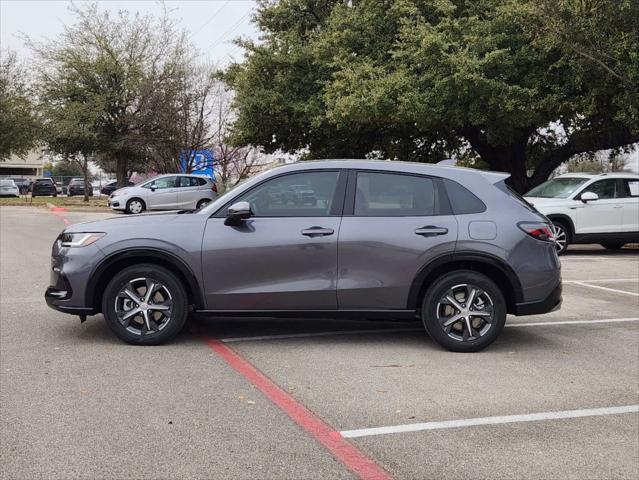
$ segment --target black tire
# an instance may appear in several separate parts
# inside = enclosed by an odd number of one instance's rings
[[[424,327],[433,340],[443,347],[454,352],[477,352],[489,346],[501,333],[505,324],[507,311],[505,298],[499,287],[488,277],[478,272],[463,270],[458,270],[441,276],[430,285],[423,300],[421,314]],[[460,338],[466,336],[465,319],[457,320],[447,332],[440,321],[440,309],[453,307],[441,302],[447,294],[454,287],[459,288],[464,285],[472,289],[484,291],[474,300],[473,305],[484,305],[493,309],[486,308],[485,313],[491,312],[492,317],[490,322],[485,322],[485,317],[475,317],[469,320],[471,324],[471,332],[475,327],[474,323],[481,325],[481,330],[476,330],[476,338],[469,333],[466,339]],[[483,309],[468,306],[478,312]],[[482,299],[487,299],[493,303],[490,305]],[[461,327],[460,331],[453,330]]]
[[[137,198],[133,198],[129,200],[128,199],[126,206],[126,213],[131,214],[138,214],[143,212],[147,209],[146,208],[145,202],[141,199]],[[141,206],[141,210],[139,211],[132,211],[131,206],[132,208],[133,202],[139,202]]]
[[[119,338],[128,343],[138,345],[157,345],[168,341],[175,337],[183,328],[188,315],[188,299],[185,288],[179,279],[170,271],[160,266],[153,264],[140,264],[125,268],[114,276],[105,289],[102,301],[102,309],[107,325]],[[118,296],[128,283],[134,286],[141,279],[148,279],[152,282],[159,284],[170,294],[170,317],[162,327],[154,320],[151,324],[161,329],[148,332],[143,315],[136,315],[132,317],[128,329],[118,317],[116,310],[116,303],[128,297]],[[134,293],[140,293],[144,296],[144,291],[134,290]],[[135,333],[139,327],[140,333]],[[131,309],[136,308],[133,303]]]
[[[558,220],[552,220],[555,231],[557,242],[556,244],[557,248],[557,254],[562,255],[566,253],[568,247],[572,240],[572,235],[570,229],[565,222]]]
[[[197,203],[196,208],[199,209],[211,202],[211,200],[209,199],[202,199]]]
[[[614,250],[622,249],[625,244],[626,243],[616,242],[608,242],[604,243],[601,243],[602,246],[607,249]]]

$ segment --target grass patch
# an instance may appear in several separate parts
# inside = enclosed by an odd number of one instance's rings
[[[0,206],[35,206],[44,207],[48,203],[58,206],[71,209],[86,209],[110,211],[106,206],[107,196],[101,197],[90,198],[88,202],[84,202],[82,197],[66,197],[62,196],[54,197],[40,197],[32,198],[29,196],[21,196],[20,198],[14,197],[0,197]]]

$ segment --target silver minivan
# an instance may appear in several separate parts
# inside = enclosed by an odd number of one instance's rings
[[[115,191],[110,195],[107,203],[108,207],[114,210],[123,210],[128,213],[137,214],[147,210],[189,210],[201,208],[217,197],[217,191],[215,183],[209,177],[191,174],[171,174],[158,176],[134,186],[122,188]]]

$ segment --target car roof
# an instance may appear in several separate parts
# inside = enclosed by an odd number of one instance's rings
[[[371,170],[418,174],[461,179],[480,175],[493,184],[506,179],[511,175],[508,173],[473,169],[471,168],[424,163],[384,160],[338,159],[328,160],[305,160],[273,168],[270,172],[291,172],[318,169],[352,169]]]
[[[568,173],[560,175],[554,178],[585,178],[589,179],[600,178],[639,178],[639,174],[631,172],[626,172],[586,173],[581,173],[577,172],[575,173]]]

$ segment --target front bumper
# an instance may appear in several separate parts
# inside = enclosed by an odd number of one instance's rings
[[[56,240],[52,250],[50,278],[49,286],[44,293],[45,301],[49,307],[62,312],[77,315],[91,315],[96,312],[90,298],[86,299],[86,289],[91,273],[96,265],[104,256],[100,249],[94,244],[79,248],[60,247],[60,242]]]
[[[546,298],[540,301],[517,303],[514,310],[513,314],[517,316],[523,316],[547,313],[561,309],[562,299],[562,283],[560,282]]]
[[[119,210],[123,210],[127,207],[125,207],[126,203],[122,201],[118,198],[113,199],[109,198],[107,201],[107,207],[112,209]]]

